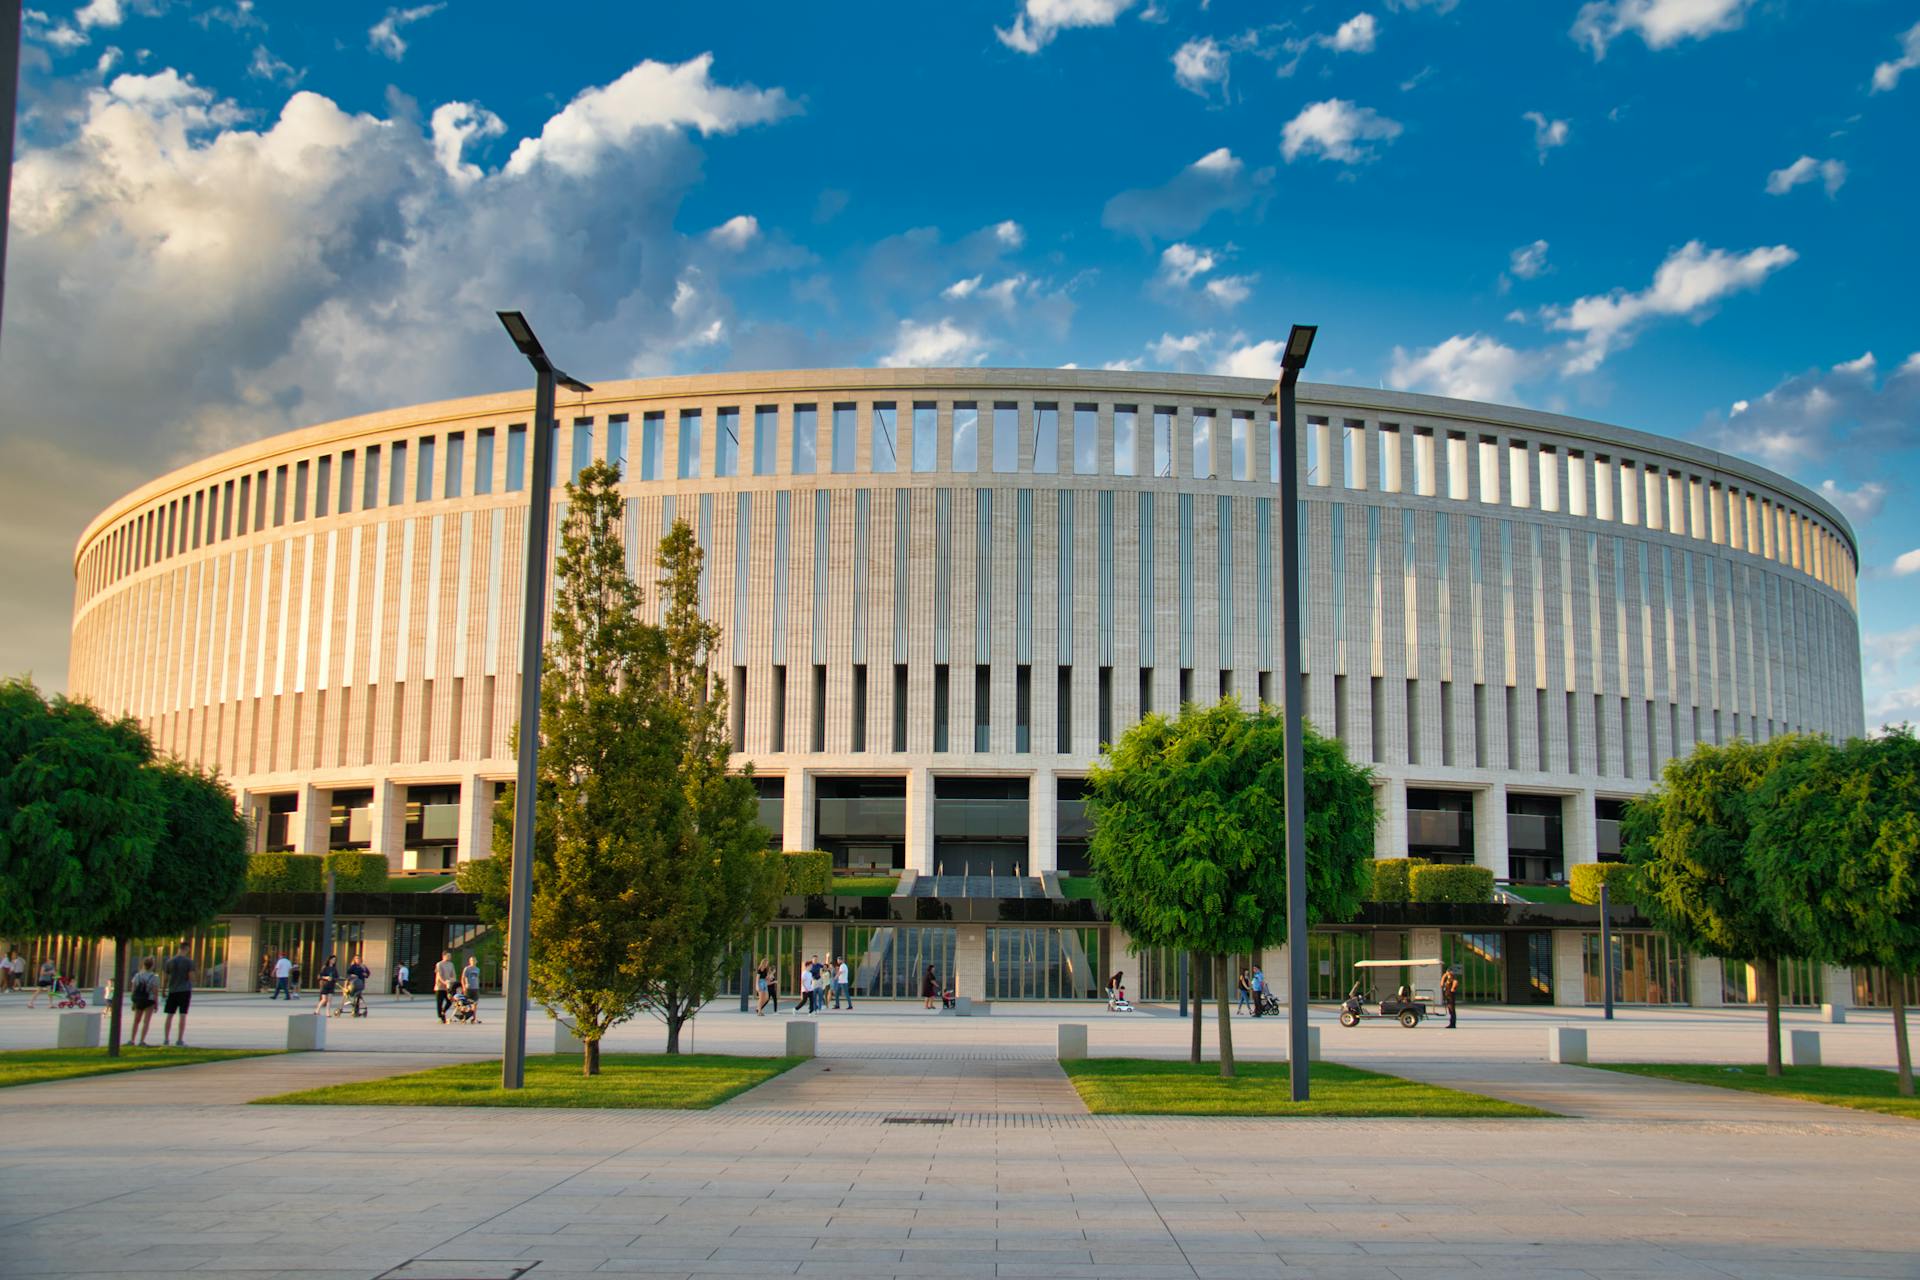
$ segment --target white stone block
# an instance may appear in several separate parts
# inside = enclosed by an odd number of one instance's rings
[[[98,1048],[102,1043],[101,1025],[102,1014],[80,1011],[59,1012],[57,1019],[56,1044],[58,1048]]]
[[[819,1024],[808,1020],[793,1019],[786,1023],[786,1056],[811,1058],[817,1055]]]
[[[1801,1029],[1790,1029],[1787,1034],[1784,1059],[1787,1066],[1821,1066],[1820,1031]]]
[[[1832,1024],[1843,1024],[1846,1020],[1846,1007],[1828,1003],[1820,1005],[1820,1020],[1825,1023]]]
[[[1083,1060],[1089,1057],[1088,1046],[1088,1026],[1082,1023],[1061,1023],[1057,1029],[1057,1058],[1061,1061]]]
[[[1587,1031],[1583,1028],[1557,1026],[1548,1028],[1548,1061],[1566,1064],[1584,1064],[1588,1062]]]
[[[323,1015],[310,1013],[288,1015],[286,1049],[291,1052],[323,1051],[325,1047],[326,1029],[326,1019]]]
[[[973,1002],[972,997],[961,995],[954,998],[953,1012],[955,1016],[968,1017],[973,1015]]]
[[[553,1030],[553,1043],[552,1052],[556,1054],[573,1054],[581,1052],[584,1043],[574,1034],[574,1028],[562,1019],[552,1018],[551,1023]]]

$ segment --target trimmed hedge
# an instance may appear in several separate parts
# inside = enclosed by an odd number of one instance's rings
[[[1432,864],[1412,867],[1409,872],[1410,901],[1425,903],[1486,903],[1492,901],[1494,886],[1492,869],[1475,865],[1454,865]]]
[[[1630,863],[1604,863],[1578,864],[1570,869],[1571,896],[1574,902],[1589,905],[1598,905],[1601,884],[1607,885],[1610,905],[1632,905],[1635,900],[1635,878]]]
[[[288,853],[257,853],[249,858],[245,888],[249,892],[269,893],[292,892],[318,892],[325,888],[321,857]]]
[[[336,892],[385,892],[389,886],[389,864],[384,854],[348,850],[328,853],[322,861],[333,869]],[[324,889],[324,872],[321,878]]]
[[[833,860],[830,852],[821,850],[785,851],[781,855],[785,876],[785,893],[789,895],[823,895],[831,892],[833,880]]]
[[[1370,900],[1383,903],[1407,903],[1410,899],[1410,876],[1415,866],[1427,865],[1424,859],[1406,857],[1398,858],[1376,859],[1373,864],[1373,888]]]

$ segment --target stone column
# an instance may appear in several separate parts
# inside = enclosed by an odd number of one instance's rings
[[[1597,862],[1597,833],[1594,796],[1592,790],[1583,790],[1562,797],[1563,865],[1569,876],[1573,866]]]
[[[1846,1009],[1854,1007],[1852,969],[1825,964],[1822,968],[1823,978],[1823,1001],[1837,1009]]]
[[[1695,956],[1689,959],[1689,977],[1692,1007],[1720,1007],[1724,1005],[1723,980],[1723,963],[1717,957]]]
[[[258,916],[235,916],[227,918],[229,926],[225,990],[249,992],[254,990],[261,962],[260,947],[261,922]]]
[[[1266,985],[1277,1000],[1284,1004],[1291,1004],[1291,967],[1290,958],[1291,942],[1263,951],[1261,958]],[[1199,989],[1199,981],[1197,975],[1192,979],[1195,992]]]
[[[1583,956],[1583,932],[1576,929],[1562,929],[1553,931],[1553,993],[1555,1006],[1584,1007],[1586,1002]]]
[[[814,849],[817,785],[816,779],[809,770],[793,769],[786,776],[783,814],[784,818],[783,845],[787,851],[804,851]]]
[[[458,841],[455,861],[462,862],[492,856],[494,783],[475,774],[468,774],[461,779]]]
[[[300,786],[298,793],[298,811],[295,817],[297,836],[295,843],[296,852],[309,854],[325,854],[329,847],[331,804],[331,791],[308,783]]]
[[[372,972],[367,986],[370,994],[393,994],[393,950],[395,923],[392,917],[374,917],[365,920],[362,949],[363,962]]]
[[[986,971],[986,927],[977,923],[957,926],[955,973],[946,976],[956,994],[979,1000],[987,998]]]
[[[375,784],[370,817],[373,835],[372,851],[382,853],[386,856],[390,868],[399,869],[403,864],[405,824],[404,786],[393,782],[383,780]]]
[[[906,849],[906,868],[922,875],[931,875],[934,869],[933,806],[934,783],[932,771],[926,767],[908,770],[906,781],[907,842]]]
[[[1407,820],[1407,789],[1403,779],[1384,776],[1375,789],[1378,808],[1373,856],[1377,858],[1397,858],[1406,856],[1408,843]]]
[[[1029,784],[1029,825],[1027,874],[1034,877],[1057,869],[1057,789],[1056,774],[1051,770],[1041,769],[1034,772]]]
[[[1474,855],[1476,864],[1490,868],[1497,880],[1508,880],[1510,873],[1508,837],[1507,792],[1505,783],[1494,783],[1473,793]]]

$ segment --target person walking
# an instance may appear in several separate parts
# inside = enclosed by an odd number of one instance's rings
[[[1457,995],[1459,984],[1458,978],[1452,967],[1443,971],[1440,986],[1441,994],[1448,1018],[1447,1029],[1455,1029],[1457,1024]]]
[[[324,1013],[329,1010],[339,976],[336,955],[329,954],[319,974],[319,996],[314,1013]]]
[[[291,959],[285,952],[281,952],[278,958],[273,964],[272,972],[274,981],[274,990],[270,1000],[284,996],[288,1002],[293,1002],[292,983],[293,965]]]
[[[147,956],[142,959],[140,971],[135,974],[130,984],[129,997],[132,1013],[132,1022],[128,1034],[128,1043],[145,1047],[148,1042],[153,1012],[159,1003],[159,977],[155,969],[155,957]]]
[[[816,984],[815,973],[816,965],[811,963],[802,966],[800,977],[800,996],[793,1009],[794,1014],[812,1013],[816,994]]]
[[[18,953],[16,948],[11,948],[6,951],[6,990],[10,992],[19,990],[25,983],[26,962]]]
[[[1263,994],[1266,990],[1264,973],[1260,966],[1255,965],[1248,979],[1248,983],[1254,1009],[1254,1016],[1261,1016],[1264,1007]]]
[[[481,979],[480,971],[473,955],[469,954],[460,976],[460,990],[465,997],[474,1007],[474,1023],[478,1023],[478,1003],[480,995]]]
[[[186,1047],[185,1033],[193,986],[192,978],[198,967],[187,953],[183,943],[176,954],[165,963],[166,990],[163,1027],[163,1047],[171,1041],[175,1047]],[[180,1019],[177,1037],[174,1033],[174,1018],[177,1013]]]
[[[831,955],[827,964],[822,964],[816,957],[812,966],[814,982],[814,994],[812,1008],[812,1013],[816,1015],[825,1009],[831,983]]]
[[[935,1002],[940,996],[940,986],[934,967],[930,964],[925,967],[921,984],[924,1009],[937,1011]]]
[[[394,983],[394,992],[396,996],[403,997],[409,1001],[413,1000],[414,994],[410,988],[410,968],[404,961],[396,965]]]
[[[14,986],[14,973],[12,953],[8,950],[0,947],[0,994],[11,992]]]
[[[853,1005],[850,988],[850,975],[846,958],[843,954],[838,959],[834,974],[835,1007],[839,1008],[842,1000],[844,1000],[846,1010],[851,1011]]]
[[[36,1007],[40,998],[44,995],[48,998],[50,1007],[55,1001],[58,971],[53,960],[49,958],[42,961],[38,970],[35,989],[30,998],[28,1008]]]
[[[764,1016],[768,998],[768,987],[767,964],[763,957],[758,963],[755,970],[756,1007],[755,1011],[757,1016]]]
[[[436,1012],[439,1021],[444,1024],[447,1020],[447,1012],[452,1000],[452,994],[455,988],[457,977],[456,969],[449,951],[443,951],[441,958],[435,965],[434,974],[434,990],[436,1001]]]
[[[1237,980],[1237,995],[1236,1012],[1245,1011],[1251,1012],[1251,989],[1249,971],[1243,967],[1239,972]]]

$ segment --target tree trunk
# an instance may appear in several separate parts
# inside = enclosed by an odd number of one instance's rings
[[[1198,956],[1193,953],[1188,953],[1188,971],[1189,995],[1192,1019],[1189,1062],[1196,1066],[1202,1062],[1202,1003],[1197,993],[1198,983]]]
[[[1909,1046],[1904,988],[1908,975],[1883,970],[1883,979],[1888,987],[1896,1039],[1897,1078],[1899,1095],[1906,1097],[1915,1096],[1910,1045]]]
[[[666,1054],[675,1055],[680,1053],[680,1037],[681,1029],[686,1019],[684,1014],[670,1006],[665,1016],[667,1035]]]
[[[1235,1068],[1231,1027],[1231,1004],[1228,997],[1228,956],[1221,954],[1213,957],[1213,967],[1219,1028],[1219,1046],[1220,1074],[1222,1078],[1234,1078]]]
[[[597,1076],[600,1072],[600,1041],[597,1037],[583,1041],[583,1076],[588,1077]]]
[[[1767,1008],[1767,1043],[1766,1076],[1771,1077],[1782,1076],[1778,959],[1770,957],[1757,961]]]
[[[123,1004],[128,976],[128,961],[129,939],[119,936],[115,941],[113,994],[110,1004],[107,1055],[110,1059],[119,1057],[122,1039]]]

